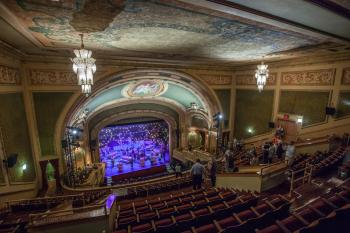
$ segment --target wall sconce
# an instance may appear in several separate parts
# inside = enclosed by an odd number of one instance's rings
[[[298,124],[302,124],[303,122],[303,117],[301,116],[297,118],[297,122]]]
[[[253,128],[249,127],[248,126],[247,131],[249,134],[253,134],[254,132]]]

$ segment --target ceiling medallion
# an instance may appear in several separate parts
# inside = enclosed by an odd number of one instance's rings
[[[123,88],[122,92],[123,96],[128,97],[151,97],[158,96],[164,93],[165,93],[168,88],[168,83],[161,80],[138,80],[140,81],[135,81],[130,83],[125,87]]]
[[[257,84],[257,85],[259,92],[261,92],[266,84],[269,74],[268,65],[265,65],[263,61],[262,61],[260,65],[257,65],[257,70],[256,68],[255,76]]]
[[[86,50],[84,47],[83,38],[83,34],[80,34],[81,40],[81,47],[80,49],[76,49],[74,50],[75,58],[70,58],[73,63],[73,70],[76,75],[77,73],[78,84],[81,85],[82,91],[87,97],[91,92],[91,91],[93,83],[93,75],[96,71],[95,59],[91,57],[92,53],[92,51],[90,50]]]

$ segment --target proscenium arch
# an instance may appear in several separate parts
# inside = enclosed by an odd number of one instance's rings
[[[115,86],[124,84],[132,81],[145,79],[149,78],[153,79],[157,79],[167,81],[171,81],[185,87],[193,93],[202,101],[209,119],[211,120],[211,117],[214,113],[222,110],[220,103],[217,97],[212,89],[204,82],[198,78],[190,75],[183,72],[176,71],[172,71],[160,69],[132,69],[130,70],[122,71],[104,78],[100,79],[94,86],[94,93],[86,99],[79,102],[75,105],[67,119],[68,124],[72,122],[79,114],[83,110],[85,105],[105,91]],[[157,100],[157,97],[153,98]]]
[[[61,116],[63,124],[61,124],[56,129],[56,135],[60,135],[56,139],[59,154],[62,154],[62,150],[59,145],[59,138],[63,138],[66,126],[73,126],[72,124],[84,109],[87,103],[97,97],[104,92],[114,87],[135,81],[147,79],[151,79],[167,81],[174,83],[186,89],[198,98],[203,104],[205,111],[199,111],[202,116],[211,124],[213,113],[222,112],[222,108],[218,99],[214,91],[202,80],[194,75],[190,75],[186,73],[178,71],[173,71],[161,69],[129,69],[103,77],[96,82],[93,88],[93,93],[87,98],[80,94],[80,96],[73,99],[75,99],[74,103],[71,103],[69,108],[65,110],[65,116]],[[172,108],[178,112],[179,116],[179,120],[182,124],[177,125],[178,129],[185,135],[188,129],[189,124],[184,120],[188,118],[189,109],[188,111],[188,106],[183,106],[175,101],[157,96],[156,97],[126,98],[123,100],[112,100],[103,104],[88,114],[87,119],[87,124],[88,126],[89,119],[100,112],[113,107],[135,103],[147,103],[162,104]],[[181,134],[179,139],[183,144],[184,147],[186,143]],[[62,155],[58,157],[62,160]]]

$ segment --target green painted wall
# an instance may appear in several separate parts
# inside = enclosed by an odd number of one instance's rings
[[[335,117],[338,118],[345,117],[350,115],[350,92],[348,91],[341,91],[339,94],[338,104],[337,105],[336,109],[336,113]]]
[[[66,104],[73,93],[71,92],[34,92],[33,95],[35,111],[40,144],[42,156],[55,155],[54,144],[54,134],[56,123],[61,112]]]
[[[235,112],[236,114],[235,119],[234,134],[236,138],[240,139],[258,135],[266,133],[270,131],[268,124],[271,120],[273,108],[274,91],[265,90],[260,93],[255,90],[236,90],[236,105]],[[251,128],[251,132],[247,131]]]
[[[215,90],[215,92],[220,102],[223,109],[224,123],[224,127],[225,129],[229,128],[230,111],[231,99],[231,90],[229,89],[224,89],[222,90]]]
[[[319,123],[324,122],[326,118],[325,109],[328,103],[330,92],[322,92],[300,91],[282,91],[280,96],[279,111],[281,113],[287,113],[292,114],[299,115],[303,116],[303,126],[308,126]]]
[[[8,94],[0,94],[0,107],[1,111],[0,118],[0,124],[3,142],[6,156],[13,154],[18,154],[17,163],[13,168],[9,168],[9,176],[10,182],[22,182],[33,181],[35,178],[35,171],[32,152],[31,147],[28,130],[27,122],[22,93],[10,93]],[[26,163],[26,170],[22,170],[22,166]]]

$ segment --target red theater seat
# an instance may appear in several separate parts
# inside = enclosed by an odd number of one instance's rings
[[[284,231],[282,231],[280,227],[276,225],[272,225],[268,227],[261,230],[256,230],[256,233],[284,233]]]
[[[134,224],[137,223],[137,216],[134,215],[132,216],[121,218],[118,219],[118,228],[123,228],[121,227],[126,226],[130,224]]]
[[[198,233],[214,233],[218,232],[217,228],[216,228],[215,224],[210,223],[212,224],[207,224],[194,229],[193,232]]]
[[[223,229],[227,228],[227,227],[239,225],[240,223],[234,216],[230,216],[230,217],[225,218],[221,220],[217,221],[218,225]]]
[[[145,222],[153,219],[157,219],[158,217],[156,213],[157,212],[151,211],[150,212],[139,214],[139,222]]]
[[[152,226],[152,224],[148,223],[144,223],[146,224],[143,224],[132,227],[132,233],[149,233],[154,232],[154,230]]]
[[[295,231],[305,226],[306,224],[296,217],[292,215],[285,219],[280,222],[288,229],[293,232],[294,231]]]

